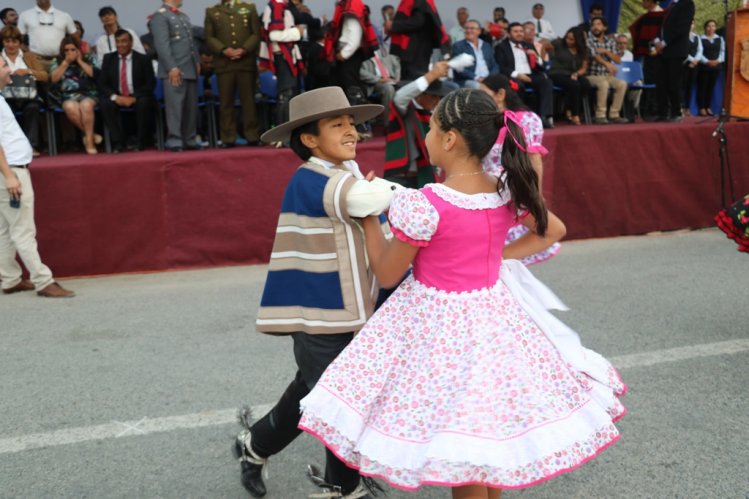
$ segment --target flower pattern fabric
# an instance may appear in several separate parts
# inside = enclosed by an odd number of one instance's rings
[[[365,475],[381,477],[396,487],[412,490],[426,484],[457,485],[476,482],[507,489],[528,486],[578,467],[620,437],[613,423],[626,412],[617,398],[627,390],[615,369],[600,356],[569,339],[574,334],[545,309],[550,305],[533,292],[543,286],[522,265],[509,262],[486,268],[500,275],[476,278],[477,284],[440,281],[440,275],[426,275],[432,284],[428,286],[417,271],[406,279],[330,366],[310,394],[302,402],[303,415],[299,427],[321,439],[333,452]],[[429,243],[417,253],[414,268],[424,274],[435,268],[428,260],[451,261],[457,275],[474,275],[487,254],[501,254],[504,238],[485,238],[481,230],[491,219],[500,219],[506,231],[515,217],[499,194],[480,196],[462,194],[443,185],[430,185],[419,191],[404,191],[395,197],[390,216],[394,229],[416,241]],[[453,246],[456,239],[463,242],[463,248]]]

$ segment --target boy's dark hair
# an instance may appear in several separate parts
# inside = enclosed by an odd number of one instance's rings
[[[115,10],[112,6],[106,6],[104,7],[103,7],[99,10],[98,15],[100,18],[108,14],[112,14],[116,16],[117,14]]]
[[[314,121],[300,126],[292,131],[289,143],[289,147],[304,161],[308,161],[312,155],[312,151],[301,142],[301,135],[306,133],[316,136],[320,135],[319,120]]]
[[[604,11],[604,8],[602,4],[600,3],[594,3],[590,6],[589,10],[589,14],[596,10]]]
[[[455,130],[462,136],[471,155],[478,158],[483,158],[490,152],[497,139],[498,134],[503,124],[503,115],[492,98],[483,91],[463,88],[453,91],[441,100],[434,112],[440,128],[444,132]],[[536,231],[539,235],[544,236],[548,223],[548,217],[543,198],[540,192],[538,175],[530,163],[528,156],[521,148],[527,149],[523,129],[513,121],[507,120],[508,133],[502,145],[502,164],[504,171],[498,183],[498,191],[509,187],[513,204],[519,209],[528,210],[534,217],[537,224]]]

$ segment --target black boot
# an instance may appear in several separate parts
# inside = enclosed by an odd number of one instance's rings
[[[240,461],[241,469],[241,482],[244,487],[253,497],[260,498],[266,495],[266,489],[263,478],[263,469],[267,462],[267,459],[262,458],[253,451],[251,445],[251,433],[249,429],[246,429],[237,436],[233,450],[236,458]]]
[[[340,486],[331,484],[326,482],[321,471],[314,465],[308,465],[307,470],[307,475],[314,485],[320,488],[321,492],[308,495],[308,499],[373,499],[379,493],[384,493],[384,489],[371,478],[362,478],[361,483],[351,492],[345,493]]]

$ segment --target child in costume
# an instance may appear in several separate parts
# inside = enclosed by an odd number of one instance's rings
[[[242,467],[241,482],[254,497],[264,497],[266,490],[262,472],[268,458],[282,450],[301,433],[297,427],[300,416],[299,401],[308,394],[327,366],[349,342],[372,314],[379,287],[366,260],[363,232],[355,218],[381,214],[388,207],[396,185],[380,179],[371,182],[364,179],[355,161],[357,138],[355,125],[378,115],[384,110],[380,105],[351,106],[340,87],[326,87],[295,96],[290,103],[290,121],[266,132],[261,138],[265,142],[287,141],[304,162],[291,179],[285,192],[265,285],[256,322],[258,332],[292,336],[298,373],[273,409],[254,424],[248,409],[240,410],[240,421],[245,427],[236,439],[234,451]],[[369,492],[359,482],[359,475],[328,451],[325,484],[330,484],[330,497],[362,498]]]
[[[527,487],[578,467],[619,438],[614,422],[626,413],[618,398],[626,389],[612,365],[598,354],[583,347],[577,335],[546,310],[550,308],[564,309],[564,305],[520,263],[509,259],[525,256],[556,241],[564,231],[559,220],[545,209],[536,174],[527,158],[522,130],[507,114],[502,129],[504,170],[499,179],[483,171],[481,163],[494,144],[504,118],[491,98],[479,90],[460,89],[443,98],[432,117],[426,142],[431,161],[446,172],[445,183],[396,192],[388,215],[395,238],[389,243],[379,233],[379,222],[374,218],[364,219],[369,262],[382,285],[395,284],[411,263],[413,271],[332,364],[302,403],[303,414],[299,427],[323,441],[328,448],[364,476],[380,477],[395,486],[413,491],[424,484],[453,486],[453,498],[499,498],[501,488]],[[505,246],[506,232],[520,219],[533,235]]]
[[[543,193],[542,185],[543,175],[543,157],[548,154],[548,150],[542,145],[544,130],[541,118],[525,106],[517,93],[518,84],[501,74],[495,74],[489,76],[482,81],[479,88],[491,96],[501,111],[507,113],[513,113],[514,120],[522,127],[528,158],[539,179],[539,190]],[[502,143],[499,139],[492,148],[489,154],[482,160],[483,168],[492,175],[499,176],[502,171]],[[558,254],[561,247],[558,242],[545,249],[521,259],[525,266],[543,262]],[[516,240],[529,232],[525,226],[519,223],[509,230],[506,243]]]

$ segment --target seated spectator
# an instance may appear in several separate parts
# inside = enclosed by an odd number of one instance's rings
[[[581,125],[582,100],[587,98],[590,93],[591,85],[586,76],[589,67],[588,54],[585,38],[581,28],[572,28],[567,31],[563,39],[557,39],[551,42],[553,54],[551,58],[551,66],[548,74],[554,83],[563,89],[566,101],[565,110],[567,117],[573,125]]]
[[[453,45],[452,50],[453,57],[465,53],[474,57],[474,64],[460,71],[455,71],[453,79],[459,85],[463,87],[478,89],[481,81],[491,74],[495,74],[499,72],[499,68],[495,60],[491,46],[479,38],[481,27],[479,22],[475,20],[470,20],[465,23],[465,39],[458,42]]]
[[[495,46],[494,53],[495,59],[502,73],[516,81],[520,85],[519,95],[525,95],[525,86],[531,86],[538,95],[538,113],[541,118],[545,128],[553,128],[553,83],[546,74],[540,57],[531,43],[524,42],[524,27],[519,23],[511,23],[509,27],[509,37]]]
[[[5,88],[4,94],[7,102],[14,113],[22,113],[22,128],[32,146],[32,153],[34,157],[39,156],[40,147],[39,130],[39,95],[32,97],[27,89],[36,88],[36,83],[32,86],[26,85],[24,81],[19,82],[24,89],[14,92],[18,80],[24,80],[24,77],[30,77],[36,82],[45,82],[49,81],[49,75],[45,72],[36,55],[29,52],[23,52],[21,48],[23,36],[19,30],[14,25],[6,25],[0,32],[3,46],[2,57],[10,70],[13,82]]]
[[[371,97],[375,94],[379,97],[380,103],[388,110],[393,97],[395,93],[396,84],[400,82],[401,69],[398,57],[391,54],[386,54],[380,49],[376,50],[373,57],[363,62],[360,71],[360,78],[367,92],[367,97]],[[383,114],[383,121],[387,126],[388,111]]]
[[[105,55],[117,51],[115,38],[115,34],[118,30],[123,29],[119,24],[117,14],[114,8],[110,6],[101,7],[98,14],[104,29],[104,33],[96,40],[95,47],[97,58],[97,66],[101,68]],[[125,29],[130,33],[133,40],[132,47],[133,50],[142,54],[146,53],[145,49],[134,29]]]
[[[457,24],[450,29],[449,34],[451,41],[453,45],[457,42],[463,40],[465,37],[465,25],[468,20],[470,15],[468,9],[465,7],[459,7],[456,12]]]
[[[80,42],[81,52],[85,55],[91,55],[91,49],[87,41],[83,40],[83,36],[85,32],[81,22],[77,20],[74,20],[74,23],[77,29],[78,38]]]
[[[534,46],[534,48],[544,62],[548,62],[549,58],[548,52],[550,44],[549,40],[537,38],[536,33],[536,25],[530,21],[523,24],[525,38],[524,38],[525,42]]]
[[[155,103],[154,92],[156,81],[151,61],[147,56],[133,50],[133,37],[129,31],[120,28],[115,34],[116,51],[105,55],[99,75],[99,85],[102,96],[100,104],[103,119],[110,132],[113,152],[119,152],[126,148],[127,143],[122,128],[119,109],[124,108],[133,109],[136,122],[137,140],[131,149],[141,150],[149,145],[152,139],[151,125],[154,120],[154,109]]]
[[[596,17],[600,17],[605,18],[604,13],[603,6],[599,3],[593,3],[590,7],[588,13],[587,19],[582,23],[578,26],[585,35],[590,31],[590,20]]]
[[[587,41],[590,60],[590,75],[588,79],[597,90],[597,99],[594,122],[598,124],[617,123],[628,123],[628,119],[619,116],[627,90],[627,83],[616,78],[617,69],[615,65],[622,61],[616,51],[616,41],[610,37],[606,36],[607,24],[605,19],[598,17],[591,20],[591,31]],[[614,94],[607,120],[606,113],[609,94],[609,89],[614,89]]]
[[[617,54],[620,56],[621,62],[633,62],[634,60],[633,53],[628,49],[629,45],[629,38],[624,34],[617,34],[615,38],[616,42]]]
[[[50,73],[51,81],[59,87],[62,107],[71,123],[83,133],[83,142],[86,152],[93,155],[97,153],[96,145],[102,142],[102,137],[94,132],[94,111],[97,100],[96,82],[94,78],[94,67],[90,59],[82,54],[78,40],[74,36],[66,35],[60,44],[59,54],[52,62]]]
[[[552,40],[558,37],[557,36],[550,22],[543,18],[545,11],[544,5],[540,3],[533,4],[532,13],[532,18],[527,20],[534,23],[536,27],[536,36],[541,39]]]
[[[447,61],[439,61],[433,65],[430,71],[398,89],[395,94],[389,110],[390,117],[386,135],[384,178],[410,188],[421,187],[437,180],[437,172],[430,163],[426,148],[425,141],[428,132],[431,114],[443,96],[453,90],[439,80],[447,76],[449,69]]]

